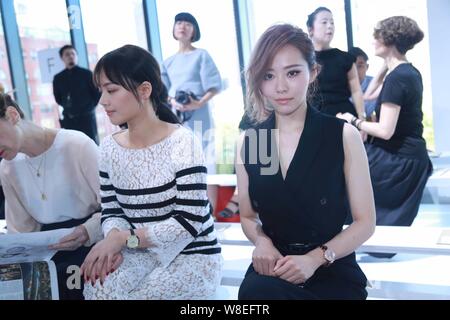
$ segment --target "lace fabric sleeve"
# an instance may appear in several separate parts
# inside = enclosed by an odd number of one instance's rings
[[[115,228],[119,230],[127,230],[131,227],[126,218],[126,216],[117,200],[115,189],[110,178],[110,171],[111,171],[109,163],[111,143],[106,140],[104,144],[101,145],[100,150],[99,165],[100,187],[101,204],[102,210],[101,221],[104,238],[113,229]]]
[[[164,221],[150,224],[147,228],[147,236],[149,241],[153,246],[148,249],[156,254],[157,258],[163,266],[167,266],[184,248],[194,240],[201,231],[203,224],[209,217],[208,203],[206,188],[206,168],[204,165],[203,154],[200,144],[190,132],[188,136],[175,143],[171,156],[175,173],[176,184],[177,192],[175,209],[171,218]]]

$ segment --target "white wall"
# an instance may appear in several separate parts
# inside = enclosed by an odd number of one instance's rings
[[[428,0],[429,41],[430,47],[431,73],[432,94],[433,108],[433,117],[435,136],[435,141],[436,151],[440,152],[445,151],[450,151],[450,39],[449,35],[450,27],[450,0]]]

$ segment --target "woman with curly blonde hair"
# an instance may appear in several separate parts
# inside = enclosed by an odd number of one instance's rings
[[[421,73],[406,59],[406,53],[424,38],[424,34],[415,21],[405,16],[395,16],[380,21],[374,31],[374,40],[375,54],[384,59],[384,64],[379,73],[375,76],[365,94],[365,98],[370,99],[377,98],[377,105],[376,110],[377,122],[368,122],[357,119],[349,113],[339,116],[374,138],[366,146],[368,156],[375,199],[377,219],[377,225],[410,226],[417,214],[425,185],[432,171],[432,165],[429,159],[426,147],[426,143],[422,136],[423,132],[422,118],[423,119],[422,107],[423,87]],[[382,254],[381,257],[393,256]]]

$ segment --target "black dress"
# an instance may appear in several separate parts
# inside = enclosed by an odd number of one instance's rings
[[[421,74],[411,63],[400,65],[387,75],[378,99],[376,111],[379,118],[382,103],[392,103],[400,106],[400,113],[394,134],[388,141],[376,138],[366,145],[375,200],[377,219],[377,225],[410,226],[417,215],[423,192],[427,181],[432,172],[432,164],[428,156],[425,141],[422,136],[423,130],[422,120],[423,116],[421,108],[423,87]]]
[[[284,180],[276,158],[276,151],[268,154],[274,154],[276,173],[271,175],[269,168],[274,164],[266,162],[268,153],[260,143],[261,139],[268,139],[266,145],[270,151],[273,146],[267,136],[271,129],[275,129],[275,119],[273,115],[266,121],[256,127],[258,134],[252,134],[251,130],[246,131],[246,138],[242,152],[244,163],[249,179],[249,195],[253,209],[258,213],[265,233],[272,241],[282,255],[302,255],[335,237],[342,229],[349,210],[344,172],[344,154],[342,137],[344,122],[336,118],[322,114],[312,107],[308,107],[304,130]],[[367,279],[356,262],[355,254],[353,253],[336,261],[329,267],[320,267],[310,279],[302,286],[294,285],[279,278],[259,275],[250,267],[240,288],[239,299],[363,299],[367,297],[366,287]],[[249,153],[252,149],[258,156]]]
[[[357,114],[355,107],[350,101],[351,93],[348,83],[348,74],[356,60],[352,55],[335,48],[322,51],[316,51],[316,58],[318,63],[321,67],[321,69],[317,79],[318,86],[312,96],[312,104],[322,112],[334,116],[339,112],[344,113],[348,112],[356,116]]]

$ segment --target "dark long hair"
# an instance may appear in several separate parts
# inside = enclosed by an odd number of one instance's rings
[[[167,105],[167,91],[161,79],[161,74],[158,62],[149,52],[137,46],[131,45],[126,45],[104,55],[98,62],[93,73],[94,83],[98,88],[100,85],[100,75],[102,71],[111,82],[121,86],[132,93],[138,101],[140,101],[137,89],[139,85],[146,81],[152,85],[152,92],[150,98],[156,114],[160,120],[171,123],[179,123],[178,119]]]
[[[5,118],[6,114],[6,108],[10,106],[15,108],[19,114],[22,119],[26,118],[25,117],[23,112],[16,102],[12,99],[10,95],[6,94],[1,94],[0,92],[0,119],[3,118]]]

